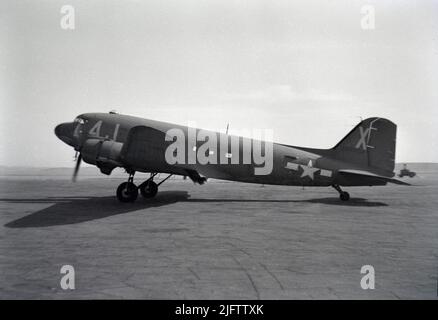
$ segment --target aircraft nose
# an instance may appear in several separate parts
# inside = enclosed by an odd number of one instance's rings
[[[57,125],[54,130],[55,134],[58,138],[64,142],[69,145],[74,146],[74,141],[73,134],[74,130],[73,127],[73,123],[62,123],[58,125]]]

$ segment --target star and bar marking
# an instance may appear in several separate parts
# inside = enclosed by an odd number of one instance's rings
[[[285,168],[291,170],[295,171],[299,171],[300,166],[303,170],[300,177],[303,178],[307,176],[311,179],[314,180],[314,176],[317,171],[319,171],[320,176],[329,177],[333,176],[332,175],[332,171],[318,168],[314,168],[313,165],[312,160],[309,160],[309,161],[308,165],[304,165],[291,162],[287,162]]]

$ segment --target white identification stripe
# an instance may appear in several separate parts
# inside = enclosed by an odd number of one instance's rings
[[[294,170],[298,170],[299,166],[299,165],[295,163],[287,162],[286,167],[288,169]]]
[[[320,175],[322,176],[331,177],[332,175],[332,171],[328,170],[321,169],[320,171]]]

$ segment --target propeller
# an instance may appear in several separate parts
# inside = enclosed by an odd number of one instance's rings
[[[72,181],[75,182],[76,182],[77,177],[79,170],[82,159],[82,156],[80,152],[79,155],[75,156],[76,160],[76,163],[74,171],[72,178]]]

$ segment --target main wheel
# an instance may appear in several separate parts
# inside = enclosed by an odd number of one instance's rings
[[[343,201],[348,201],[350,198],[350,196],[348,192],[342,191],[344,192],[340,193],[340,199]]]
[[[140,191],[143,197],[146,198],[151,198],[155,197],[158,191],[158,186],[155,182],[151,181],[149,181],[144,184],[140,186]]]
[[[121,184],[120,184],[118,188],[117,189],[117,197],[119,201],[124,202],[133,202],[137,199],[138,193],[138,189],[136,185],[134,183],[130,182],[125,182]]]

